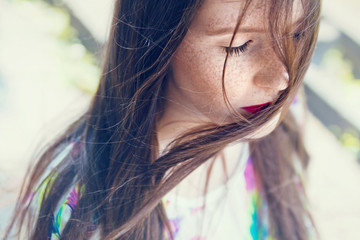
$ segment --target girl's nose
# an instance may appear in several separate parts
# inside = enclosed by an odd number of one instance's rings
[[[274,91],[279,91],[283,90],[287,88],[289,83],[289,76],[287,71],[284,65],[280,60],[271,47],[261,53],[259,57],[259,66],[258,70],[255,74],[253,80],[255,85],[262,88],[268,88]]]
[[[279,71],[271,71],[263,69],[262,68],[254,77],[254,82],[258,87],[271,89],[274,91],[280,91],[285,90],[288,86],[289,80],[289,76],[286,70],[278,69],[277,70]]]

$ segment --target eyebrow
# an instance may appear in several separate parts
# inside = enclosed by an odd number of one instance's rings
[[[232,27],[224,27],[226,28],[221,28],[213,30],[209,30],[205,33],[209,36],[222,35],[229,34],[233,34],[234,32],[234,28]],[[250,32],[257,33],[264,33],[265,31],[265,29],[254,28],[250,27],[243,27],[239,26],[237,33],[252,33]],[[303,20],[302,17],[295,22],[293,23],[294,27],[298,26]]]
[[[233,34],[234,32],[234,28],[232,27],[226,27],[224,28],[218,28],[220,29],[206,31],[206,34],[210,36],[218,35]],[[266,31],[264,29],[260,29],[247,27],[239,27],[237,32],[247,33],[252,32],[256,32],[261,33]]]

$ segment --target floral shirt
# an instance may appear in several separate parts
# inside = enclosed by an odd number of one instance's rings
[[[164,197],[163,201],[167,215],[170,221],[174,238],[177,240],[209,240],[232,239],[239,239],[248,240],[255,239],[270,240],[275,239],[270,236],[266,212],[266,206],[255,186],[253,167],[251,159],[247,154],[243,159],[243,164],[240,164],[236,170],[235,175],[230,178],[227,183],[218,188],[207,193],[206,197],[188,198],[180,197],[171,192]],[[258,217],[262,214],[262,222]]]
[[[162,200],[168,217],[170,222],[172,232],[175,240],[209,240],[232,239],[255,240],[274,240],[277,238],[269,231],[268,216],[268,210],[266,202],[255,181],[255,175],[252,160],[249,153],[249,149],[247,147],[239,162],[238,168],[228,182],[220,187],[207,193],[205,197],[193,198],[185,198],[178,196],[172,191],[165,195]],[[61,233],[75,208],[84,186],[75,185],[61,201],[53,217],[53,223],[49,232],[48,239],[54,240],[60,239]],[[93,224],[89,225],[86,233],[87,237],[93,239],[99,239],[95,220]],[[297,97],[291,106],[295,115],[302,111]],[[315,239],[313,226],[309,223],[309,239]],[[165,236],[169,237],[168,229],[164,229]],[[40,198],[44,194],[40,192]]]
[[[175,240],[203,240],[232,239],[234,238],[248,240],[254,239],[273,240],[274,238],[270,236],[267,220],[267,207],[260,193],[257,189],[255,183],[253,164],[248,152],[248,147],[245,155],[244,153],[235,173],[227,183],[218,188],[207,193],[205,197],[191,198],[185,198],[178,196],[173,192],[169,192],[162,200],[171,225],[173,235]],[[61,205],[58,206],[53,217],[53,223],[49,232],[48,238],[53,240],[60,239],[61,233],[70,217],[83,190],[81,186],[75,185],[61,201]],[[89,238],[96,239],[96,223],[89,226],[86,234]],[[169,236],[168,231],[164,229],[165,236]],[[258,220],[260,215],[263,215],[263,221]]]

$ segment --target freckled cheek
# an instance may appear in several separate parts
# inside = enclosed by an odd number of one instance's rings
[[[226,70],[225,77],[225,85],[227,92],[234,93],[228,96],[231,97],[231,95],[235,95],[235,97],[240,95],[251,90],[251,81],[252,75],[251,71],[252,67],[247,61],[240,59],[233,59],[229,59]]]
[[[221,95],[221,78],[222,74],[223,60],[219,61],[219,57],[215,56],[209,50],[199,47],[189,46],[185,45],[181,50],[178,55],[178,61],[179,71],[183,71],[183,77],[178,85],[186,85],[191,90],[195,91],[204,95],[208,95],[210,94],[214,97],[214,95]]]

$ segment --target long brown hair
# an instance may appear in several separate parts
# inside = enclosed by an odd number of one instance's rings
[[[163,239],[163,228],[170,229],[167,217],[161,202],[162,197],[195,169],[221,151],[227,144],[240,139],[245,139],[282,109],[286,111],[300,86],[314,50],[318,31],[320,0],[301,0],[304,11],[304,15],[295,32],[291,25],[295,0],[269,0],[269,28],[275,51],[287,68],[289,75],[289,86],[270,107],[259,114],[245,119],[239,116],[234,123],[219,126],[215,124],[193,129],[171,143],[169,151],[161,157],[157,156],[158,149],[155,123],[161,116],[164,104],[164,93],[169,65],[175,53],[203,0],[173,0],[159,1],[137,0],[117,0],[109,39],[107,45],[99,87],[87,112],[71,125],[41,156],[31,169],[31,173],[25,180],[6,238],[15,227],[19,233],[23,231],[31,239],[46,239],[52,222],[52,215],[61,198],[75,182],[85,186],[73,212],[61,235],[63,239],[84,239],[86,227],[95,217],[102,239]],[[294,154],[298,155],[299,162],[305,168],[308,160],[295,122],[290,113],[284,114],[282,122],[273,133],[261,139],[250,142],[257,179],[261,183],[265,199],[268,204],[271,229],[279,239],[307,239],[306,220],[311,218],[304,205],[303,193],[299,191],[298,182],[293,180],[296,175]],[[33,190],[40,184],[47,186],[38,214],[31,211]],[[48,173],[49,167],[64,149],[73,143],[72,150]],[[234,34],[239,26],[246,9],[252,1],[247,0],[240,16]],[[224,98],[227,103],[224,81],[226,65],[225,59],[223,77]],[[43,181],[45,172],[48,177]]]

